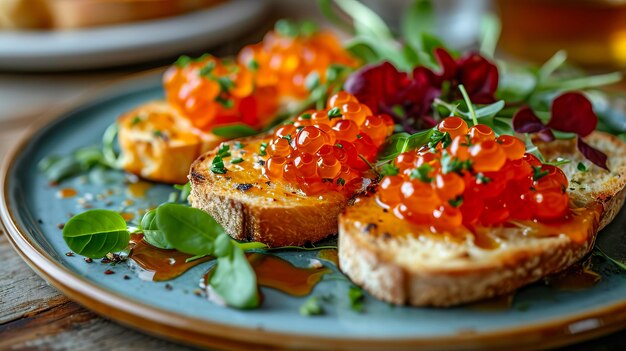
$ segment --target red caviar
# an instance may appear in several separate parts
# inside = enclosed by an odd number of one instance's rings
[[[195,127],[208,131],[217,126],[238,123],[242,123],[258,129],[270,123],[278,111],[280,102],[286,97],[303,100],[310,96],[304,80],[313,73],[318,76],[321,83],[325,82],[327,69],[334,64],[355,67],[358,63],[343,48],[334,34],[322,31],[303,35],[288,36],[277,31],[270,31],[260,43],[244,47],[239,53],[236,60],[220,59],[210,55],[205,55],[197,59],[182,57],[166,71],[163,80],[167,101],[179,109],[183,115],[190,119]]]
[[[268,158],[265,164],[265,175],[273,181],[285,181],[295,184],[309,195],[335,190],[351,193],[361,186],[364,174],[370,167],[363,159],[373,163],[379,148],[385,139],[393,130],[393,123],[390,118],[383,115],[372,115],[368,107],[359,103],[353,96],[342,91],[332,96],[328,101],[328,108],[317,111],[308,111],[302,114],[291,124],[282,125],[276,129],[266,150]],[[389,183],[389,187],[395,186]]]
[[[476,125],[470,128],[464,120],[458,117],[450,117],[443,120],[437,127],[439,131],[449,133],[452,141],[445,138],[437,145],[403,153],[396,157],[394,164],[398,169],[398,175],[387,176],[382,179],[377,196],[378,202],[383,206],[392,210],[398,216],[417,224],[444,230],[451,229],[464,225],[471,228],[477,225],[489,226],[502,224],[512,220],[556,220],[564,217],[569,212],[569,198],[565,191],[568,185],[567,177],[558,167],[542,164],[538,158],[525,152],[525,144],[518,138],[508,135],[496,136],[493,130],[485,125]]]
[[[258,87],[270,87],[275,88],[280,96],[286,96],[304,99],[308,97],[309,93],[305,83],[308,76],[313,73],[318,75],[320,82],[325,82],[327,68],[332,64],[338,64],[353,67],[358,63],[343,48],[337,37],[330,32],[320,31],[308,35],[288,36],[275,30],[267,33],[262,42],[244,47],[239,53],[237,59],[239,63],[248,67],[252,66],[256,68],[254,81]]]

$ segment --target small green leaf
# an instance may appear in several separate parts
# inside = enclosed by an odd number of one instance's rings
[[[390,163],[389,163],[382,165],[380,168],[380,174],[383,176],[394,176],[398,174],[399,174],[399,168],[394,165]]]
[[[308,316],[321,315],[325,314],[325,310],[321,305],[318,297],[312,296],[306,300],[304,304],[299,308],[299,313],[303,316]]]
[[[588,168],[584,163],[580,162],[577,165],[577,169],[582,172],[587,172],[588,170]]]
[[[232,244],[232,240],[226,238],[223,245],[229,245],[230,249],[225,251],[230,253],[229,255],[218,257],[217,264],[215,270],[211,276],[209,283],[214,292],[224,300],[228,306],[243,309],[248,309],[257,307],[260,301],[258,291],[256,275],[249,263],[243,251],[237,246]]]
[[[356,286],[351,286],[348,291],[348,295],[351,309],[357,312],[362,312],[364,307],[364,295],[362,289]]]
[[[536,181],[537,181],[549,174],[549,171],[542,171],[542,167],[538,166],[532,166],[533,172],[533,180]]]
[[[230,157],[231,155],[230,150],[230,146],[227,144],[225,143],[221,143],[218,149],[217,156],[224,158],[226,157]]]
[[[216,66],[216,62],[214,61],[209,61],[205,66],[201,68],[198,74],[202,77],[208,78],[209,79],[213,79],[212,74],[212,73]]]
[[[239,158],[235,158],[230,161],[232,165],[233,164],[236,164],[244,162],[244,159],[240,157]]]
[[[189,196],[191,192],[191,184],[192,183],[188,182],[182,185],[177,185],[179,184],[172,186],[176,189],[180,191],[179,198],[180,202],[187,202]]]
[[[410,171],[410,175],[409,175],[411,179],[418,179],[423,182],[428,183],[432,182],[433,179],[429,176],[429,174],[432,170],[432,168],[429,164],[425,163],[419,167],[415,168]]]
[[[225,174],[227,173],[227,169],[225,167],[222,157],[216,155],[212,161],[210,169],[213,173],[220,174]]]
[[[477,179],[479,184],[486,184],[491,182],[492,180],[492,179],[486,176],[482,173],[477,173],[476,175],[476,179]]]
[[[167,241],[165,237],[164,232],[159,230],[156,219],[156,210],[153,209],[147,212],[142,218],[141,222],[140,227],[144,235],[144,239],[151,245],[163,249],[173,249],[174,247]]]
[[[193,61],[194,60],[190,57],[185,55],[181,55],[175,62],[174,65],[180,68],[184,68],[185,67]]]
[[[99,258],[104,257],[107,253],[121,251],[127,247],[130,239],[130,236],[125,219],[118,213],[113,211],[97,209],[87,211],[72,217],[65,225],[63,229],[63,238],[71,250],[76,253],[91,258]]]
[[[268,144],[267,142],[263,142],[260,144],[259,151],[259,155],[261,156],[265,156],[267,155],[267,151],[266,151]]]
[[[156,220],[158,229],[163,232],[165,240],[173,247],[182,252],[189,254],[196,255],[209,254],[213,252],[214,242],[218,235],[224,234],[224,229],[208,214],[201,210],[180,204],[167,203],[159,206],[156,210]]]
[[[335,118],[339,118],[343,116],[340,108],[336,107],[332,108],[333,109],[328,110],[327,114],[329,118],[329,120],[331,120]]]
[[[554,161],[544,162],[544,164],[555,166],[560,166],[571,163],[572,162],[568,159],[566,159],[559,157],[557,157]]]
[[[337,185],[345,186],[345,180],[342,178],[338,178],[337,181]]]
[[[461,206],[464,200],[462,195],[460,195],[454,199],[449,200],[448,203],[453,207],[457,208]]]

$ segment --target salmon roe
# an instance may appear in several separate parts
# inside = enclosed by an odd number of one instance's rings
[[[322,84],[327,80],[326,73],[331,64],[356,67],[357,61],[351,57],[332,33],[320,31],[290,36],[275,30],[269,32],[260,43],[244,47],[239,53],[236,59],[220,59],[208,54],[196,59],[183,56],[165,72],[163,80],[167,100],[185,116],[190,119],[195,127],[208,132],[216,126],[238,123],[242,123],[258,129],[268,125],[275,117],[284,98],[303,100],[310,96],[305,81],[309,75],[316,74]]]
[[[242,65],[230,60],[220,59],[210,55],[206,55],[197,59],[187,58],[170,67],[166,72],[163,78],[167,101],[179,109],[183,115],[190,119],[193,125],[197,128],[207,131],[218,125],[237,123],[243,123],[258,128],[268,123],[278,111],[278,104],[275,89],[254,87],[254,73]]]
[[[270,87],[276,89],[279,96],[300,99],[306,99],[309,95],[306,83],[307,78],[312,74],[317,74],[321,83],[325,83],[327,69],[332,65],[339,65],[351,67],[356,67],[358,62],[350,56],[333,33],[325,31],[316,31],[307,35],[298,35],[294,36],[286,35],[277,30],[268,31],[261,43],[246,46],[238,54],[237,61],[242,65],[256,68],[254,80],[257,87]]]
[[[393,162],[399,174],[383,177],[376,198],[380,205],[391,210],[399,217],[420,225],[425,225],[435,229],[448,230],[464,225],[470,229],[478,225],[487,226],[499,225],[512,220],[555,220],[563,218],[569,212],[569,198],[566,192],[568,181],[565,175],[558,167],[544,164],[535,156],[526,153],[525,144],[518,138],[508,135],[496,136],[493,130],[485,125],[477,125],[470,128],[462,118],[453,116],[443,120],[436,129],[450,134],[450,138],[442,138],[438,144],[399,154]]]
[[[266,177],[273,181],[286,181],[296,185],[309,195],[336,190],[349,194],[362,187],[364,173],[370,169],[368,162],[374,162],[379,148],[384,141],[393,131],[393,121],[388,115],[373,115],[368,107],[359,103],[355,97],[345,92],[341,91],[331,97],[328,101],[327,109],[305,112],[288,124],[284,124],[276,129],[266,149],[267,157],[264,167]]]

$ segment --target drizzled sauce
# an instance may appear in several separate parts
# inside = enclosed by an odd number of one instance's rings
[[[544,279],[545,284],[556,289],[568,291],[578,291],[588,289],[593,287],[601,280],[601,276],[592,269],[590,259],[582,263],[577,264],[563,272],[552,275]]]
[[[259,286],[269,287],[294,296],[304,296],[310,294],[316,284],[320,282],[324,274],[333,272],[328,268],[324,267],[306,268],[298,267],[286,260],[277,256],[258,253],[247,253],[246,256],[256,274]],[[129,254],[130,264],[141,280],[162,281],[174,279],[195,266],[213,259],[212,257],[206,257],[189,262],[184,261],[193,256],[173,250],[166,250],[157,248],[144,241],[142,234],[132,234],[130,244],[131,250]],[[214,269],[210,269],[203,279],[200,286],[206,286],[207,279]],[[334,253],[336,258],[336,250],[333,249]]]
[[[305,296],[311,293],[316,284],[319,283],[324,275],[332,271],[326,267],[312,268],[304,268],[298,267],[286,260],[277,256],[267,254],[255,253],[247,253],[246,256],[256,274],[258,285],[274,289],[293,296]],[[214,269],[210,269],[201,281],[200,287],[204,287],[208,286],[207,282]]]
[[[211,257],[206,257],[189,262],[185,261],[193,255],[184,254],[175,250],[166,250],[157,248],[149,244],[143,240],[143,234],[131,234],[130,246],[131,250],[129,256],[131,268],[135,270],[140,279],[151,281],[164,281],[176,278],[197,265],[208,261],[212,259]]]
[[[586,208],[572,209],[568,217],[560,221],[545,223],[530,221],[521,222],[525,235],[536,237],[558,236],[562,234],[566,235],[572,240],[577,243],[583,243],[589,238],[592,233],[596,231],[603,208],[601,204],[597,203]]]
[[[318,252],[318,258],[331,262],[337,266],[338,266],[338,253],[337,249],[323,249]]]
[[[144,181],[139,181],[137,182],[128,184],[127,189],[127,193],[131,196],[136,198],[139,197],[144,197],[149,189],[152,187],[152,184]]]
[[[57,197],[62,199],[69,198],[76,196],[78,194],[77,190],[76,190],[72,188],[61,188],[63,189],[59,189],[56,194]]]

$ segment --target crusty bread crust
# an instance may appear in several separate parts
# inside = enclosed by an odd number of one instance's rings
[[[237,240],[256,241],[272,246],[302,245],[318,241],[326,237],[337,233],[337,219],[346,204],[345,196],[334,192],[318,196],[308,196],[287,184],[271,182],[262,174],[262,166],[258,163],[263,160],[256,154],[263,139],[259,138],[244,140],[245,148],[238,151],[234,142],[227,142],[233,155],[223,160],[228,170],[226,174],[215,174],[210,169],[217,150],[206,153],[192,164],[189,177],[192,191],[189,199],[193,207],[199,208],[211,214],[225,229],[227,233]],[[241,156],[245,161],[231,165],[230,160]]]
[[[472,234],[457,240],[422,232],[379,207],[373,196],[362,198],[352,207],[347,208],[339,219],[339,262],[341,270],[356,283],[378,298],[393,303],[420,306],[451,306],[504,294],[569,267],[590,252],[599,229],[609,223],[619,211],[624,202],[626,178],[626,145],[615,137],[597,132],[588,137],[588,141],[608,154],[611,173],[589,165],[575,149],[572,141],[561,141],[540,146],[547,158],[563,157],[573,160],[564,170],[572,182],[569,191],[573,202],[587,209],[580,211],[575,224],[560,227],[540,228],[534,232],[528,228],[490,228],[486,234],[498,248],[480,248]],[[589,168],[588,172],[576,171],[578,162],[584,162]]]

